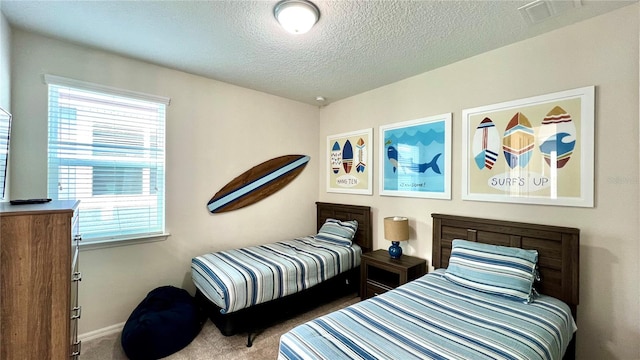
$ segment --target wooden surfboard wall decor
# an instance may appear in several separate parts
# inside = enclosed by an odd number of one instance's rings
[[[286,155],[274,158],[253,167],[235,178],[216,193],[206,205],[211,213],[219,213],[239,209],[257,202],[269,196],[284,187],[300,174],[311,158],[305,155]]]

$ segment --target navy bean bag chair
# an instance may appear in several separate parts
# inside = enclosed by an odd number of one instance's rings
[[[127,356],[132,360],[160,359],[174,353],[185,347],[197,336],[206,320],[206,316],[198,307],[195,300],[186,290],[170,286],[164,286],[155,289],[148,293],[146,297],[134,310],[125,324],[121,338],[121,344]]]

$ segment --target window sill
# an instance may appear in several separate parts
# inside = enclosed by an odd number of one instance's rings
[[[169,233],[161,233],[163,234],[158,234],[139,236],[135,236],[126,238],[110,239],[99,239],[91,241],[80,241],[79,245],[81,250],[92,250],[124,246],[146,243],[162,241],[166,240],[171,234]]]

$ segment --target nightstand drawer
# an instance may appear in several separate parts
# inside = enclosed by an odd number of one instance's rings
[[[365,297],[366,298],[368,298],[382,294],[392,289],[392,288],[383,285],[372,281],[368,281],[366,286]]]
[[[400,273],[403,270],[385,268],[381,268],[379,264],[375,264],[368,262],[365,264],[366,268],[365,270],[366,274],[366,281],[386,288],[390,290],[400,285],[401,284]]]
[[[363,300],[386,292],[391,290],[427,273],[426,260],[417,257],[405,255],[398,259],[394,259],[390,258],[388,251],[382,249],[371,252],[362,255],[361,268],[361,276],[360,295]]]

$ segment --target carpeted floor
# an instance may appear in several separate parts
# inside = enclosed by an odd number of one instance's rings
[[[164,359],[175,360],[186,359],[190,360],[213,359],[227,360],[262,359],[277,359],[279,339],[281,335],[301,323],[360,301],[356,294],[351,294],[319,307],[313,310],[266,329],[256,336],[252,347],[246,347],[247,338],[246,334],[227,337],[222,334],[212,322],[208,320],[199,334],[189,346]],[[114,334],[82,343],[81,360],[111,360],[127,359],[120,344],[120,334]]]

